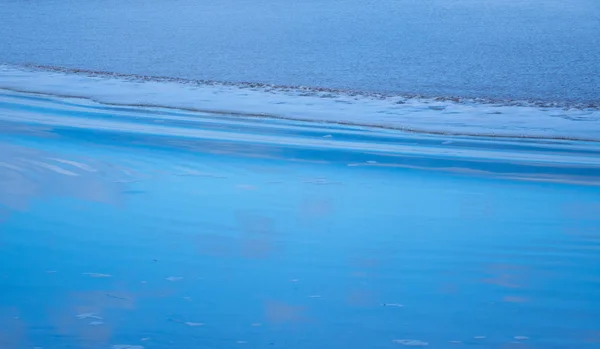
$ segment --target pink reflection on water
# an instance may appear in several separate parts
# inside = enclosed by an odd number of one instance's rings
[[[347,303],[352,306],[359,307],[372,307],[376,306],[381,303],[377,301],[375,293],[372,291],[364,289],[355,289],[348,292],[347,297]]]
[[[12,210],[21,211],[26,211],[33,199],[43,197],[71,197],[87,201],[103,203],[116,206],[122,205],[124,201],[123,192],[126,186],[124,180],[131,177],[131,173],[123,168],[91,159],[66,159],[59,155],[36,149],[4,143],[0,143],[0,195],[0,205]]]
[[[520,288],[526,286],[526,280],[530,278],[532,271],[527,267],[519,265],[505,264],[492,264],[487,269],[488,272],[493,275],[492,277],[483,279],[483,282],[507,288]]]
[[[300,209],[300,217],[307,220],[322,218],[331,215],[334,211],[334,206],[332,200],[328,199],[321,199],[312,198],[304,200],[301,204]]]
[[[271,322],[277,324],[290,323],[294,323],[308,320],[307,319],[306,314],[306,308],[302,306],[297,306],[277,301],[269,301],[266,303],[265,312],[266,318]]]
[[[101,316],[89,311],[91,310],[100,310],[96,307],[79,306],[81,307],[76,307],[52,311],[51,321],[54,328],[53,332],[60,335],[73,338],[82,348],[91,348],[108,344],[115,330],[113,325],[109,323],[104,323],[100,326],[89,325],[91,323],[99,320],[89,319],[84,315],[99,317]],[[77,312],[84,311],[81,313]]]
[[[5,307],[0,309],[0,348],[16,348],[28,344],[27,334],[26,331],[27,325],[24,319],[20,315],[20,310],[16,307]]]
[[[249,211],[241,210],[237,210],[236,216],[240,231],[241,252],[243,257],[250,258],[256,258],[263,259],[270,258],[276,250],[275,238],[277,234],[274,227],[274,223],[272,219],[263,215]]]
[[[511,303],[525,303],[530,301],[530,299],[526,297],[514,296],[505,296],[504,298],[503,296],[503,301]]]
[[[270,257],[274,249],[274,245],[269,239],[263,238],[247,238],[243,240],[243,248],[242,255],[246,258],[256,258],[261,259]]]

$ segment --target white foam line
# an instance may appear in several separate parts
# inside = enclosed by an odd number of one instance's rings
[[[330,94],[327,99],[317,93],[307,95],[306,91],[289,89],[283,90],[214,84],[196,84],[171,81],[142,81],[124,77],[103,77],[61,72],[37,70],[7,65],[0,65],[0,88],[28,92],[87,98],[104,103],[128,105],[142,105],[210,111],[233,114],[251,114],[310,121],[335,122],[410,129],[415,130],[464,134],[530,137],[589,139],[600,140],[600,110],[566,110],[559,108],[546,108],[530,106],[503,106],[475,103],[458,103],[450,101],[438,101],[431,99],[404,99],[400,97],[380,98],[340,94]]]

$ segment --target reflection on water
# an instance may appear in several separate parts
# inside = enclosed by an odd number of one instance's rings
[[[121,202],[121,193],[124,189],[123,182],[132,175],[124,168],[116,168],[110,165],[103,165],[97,161],[92,161],[88,159],[88,163],[60,158],[58,154],[47,152],[41,149],[17,145],[11,143],[1,143],[0,164],[0,178],[3,184],[3,189],[0,193],[0,203],[6,208],[22,211],[29,209],[32,200],[38,197],[53,196],[66,196],[88,201],[100,202],[117,205]]]
[[[449,347],[516,348],[596,348],[600,342],[600,300],[596,297],[600,284],[600,231],[598,150],[582,142],[491,141],[486,139],[441,137],[339,126],[310,125],[311,133],[298,124],[259,119],[205,123],[203,116],[183,128],[166,120],[160,128],[144,129],[146,121],[136,120],[132,113],[143,115],[145,108],[105,109],[111,120],[91,120],[84,104],[76,108],[47,97],[56,120],[50,126],[43,117],[51,108],[41,108],[17,115],[13,106],[2,108],[3,127],[0,136],[0,348],[103,348],[126,349],[157,348],[347,348]]]

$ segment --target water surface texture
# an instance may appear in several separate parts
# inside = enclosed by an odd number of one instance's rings
[[[243,81],[414,94],[536,100],[598,104],[600,100],[600,3],[596,0],[496,0],[492,1],[470,0],[294,0],[280,1],[258,0],[226,0],[222,1],[174,0],[87,1],[65,0],[33,1],[3,0],[0,5],[0,63],[22,64],[27,63],[115,72],[236,82]]]
[[[0,291],[0,347],[13,349],[48,348],[166,349],[171,348],[348,348],[459,347],[498,348],[591,349],[600,346],[600,203],[599,149],[595,141],[562,140],[407,133],[398,130],[162,108],[101,104],[87,99],[5,91],[0,94]]]
[[[0,349],[309,349],[483,348],[488,349],[598,349],[600,345],[600,5],[597,0],[493,1],[458,0],[304,1],[231,0],[33,1],[0,0]]]

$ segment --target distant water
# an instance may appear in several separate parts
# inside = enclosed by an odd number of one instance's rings
[[[600,100],[600,4],[597,0],[497,0],[491,1],[469,0],[290,0],[286,1],[244,0],[207,1],[185,0],[77,1],[73,0],[7,1],[0,3],[0,20],[3,29],[0,38],[0,62],[18,64],[27,63],[135,74],[237,82],[242,81],[416,94],[431,96],[459,96],[507,99],[527,99],[567,103],[576,102],[598,104]]]

